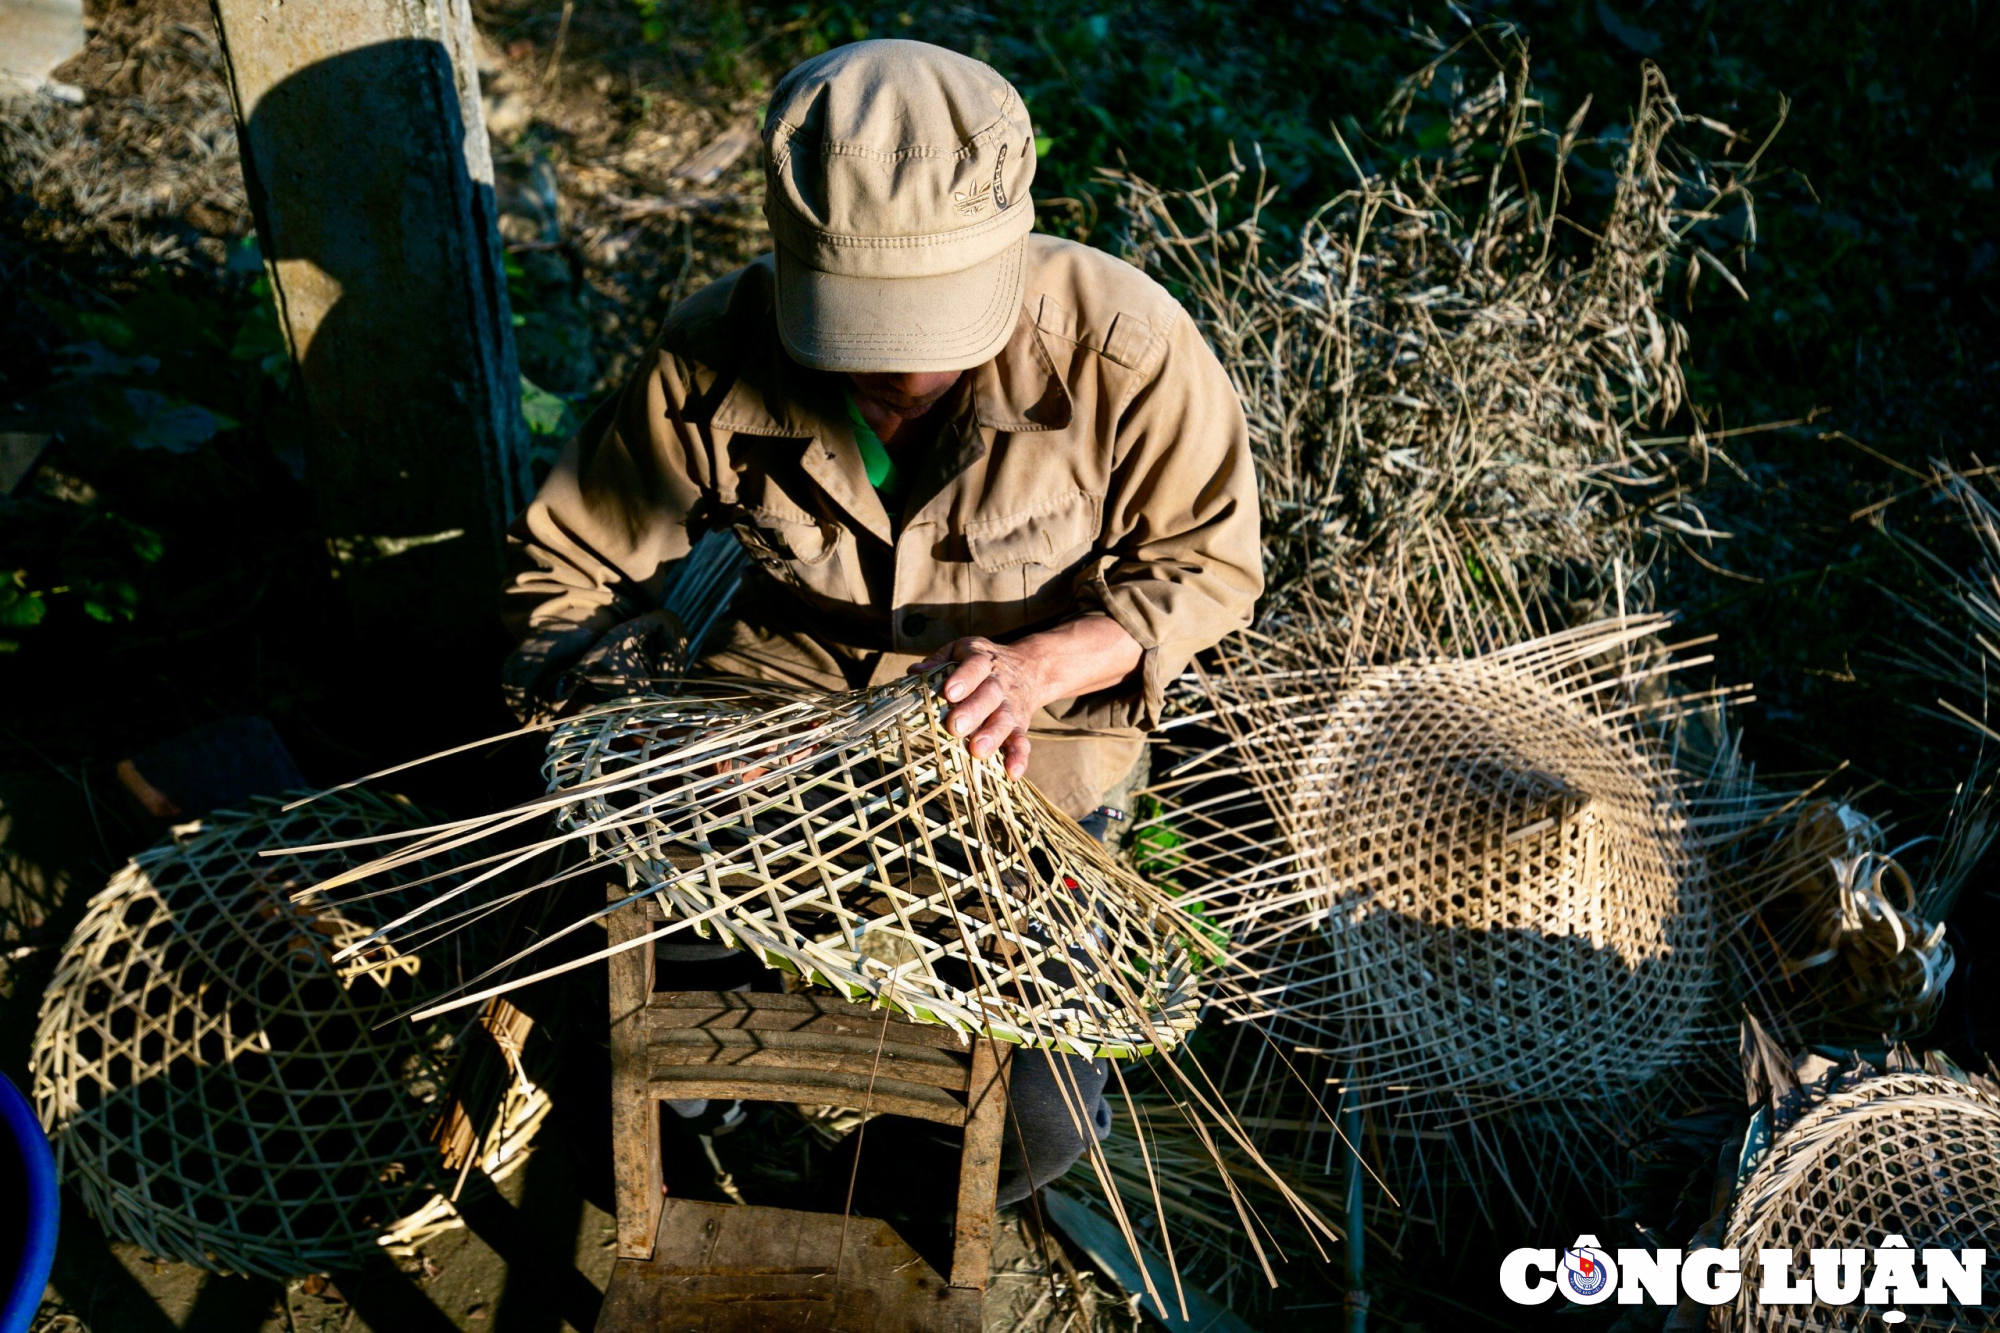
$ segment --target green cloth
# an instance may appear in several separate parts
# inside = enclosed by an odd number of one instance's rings
[[[903,490],[903,479],[898,468],[881,439],[861,414],[851,392],[844,395],[848,414],[870,484],[887,502],[899,499]]]

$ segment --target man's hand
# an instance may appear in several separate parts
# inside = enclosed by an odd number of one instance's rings
[[[912,673],[928,671],[950,661],[960,664],[946,678],[941,691],[951,705],[944,722],[950,733],[965,738],[973,755],[980,759],[1000,750],[1008,777],[1018,779],[1025,775],[1030,749],[1028,730],[1033,713],[1048,703],[1109,688],[1124,682],[1140,664],[1144,650],[1122,627],[1105,615],[1087,615],[1005,646],[977,636],[952,641],[909,669]]]

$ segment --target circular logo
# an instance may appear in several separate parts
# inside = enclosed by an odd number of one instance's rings
[[[1563,1251],[1560,1267],[1556,1276],[1559,1287],[1571,1301],[1580,1304],[1595,1304],[1608,1298],[1615,1284],[1615,1267],[1609,1255],[1600,1249],[1582,1246]]]

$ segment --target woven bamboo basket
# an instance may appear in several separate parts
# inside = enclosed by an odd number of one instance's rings
[[[1760,1249],[1791,1250],[1790,1276],[1795,1280],[1811,1272],[1806,1253],[1813,1248],[1874,1249],[1889,1236],[1901,1236],[1914,1256],[1929,1248],[1987,1251],[1979,1309],[1948,1305],[1903,1305],[1900,1328],[1914,1330],[1991,1330],[2000,1319],[2000,1273],[1990,1258],[2000,1246],[2000,1098],[1946,1076],[1910,1071],[1875,1076],[1826,1096],[1786,1129],[1740,1189],[1729,1220],[1727,1245],[1739,1249],[1745,1266],[1742,1293],[1729,1309],[1718,1312],[1717,1327],[1749,1333],[1842,1333],[1882,1327],[1885,1308],[1859,1300],[1849,1305],[1763,1305],[1755,1299],[1763,1281]]]
[[[1365,1115],[1369,1175],[1399,1207],[1392,1228],[1442,1218],[1462,1191],[1536,1216],[1567,1181],[1615,1182],[1620,1138],[1647,1111],[1722,1077],[1732,1022],[1726,907],[1708,866],[1705,815],[1690,808],[1661,739],[1661,724],[1714,695],[1666,695],[1658,678],[1706,659],[1677,657],[1658,646],[1662,617],[1610,621],[1468,658],[1437,657],[1323,670],[1280,645],[1246,639],[1203,678],[1201,706],[1185,708],[1127,843],[1139,870],[1224,933],[1246,981],[1210,991],[1215,1007],[1244,1033],[1210,1071],[1267,1158],[1295,1162],[1306,1180],[1343,1170],[1350,1153],[1334,1122],[1348,1111]]]
[[[409,1246],[457,1222],[449,1197],[470,1164],[500,1177],[517,1165],[550,1103],[519,1060],[527,1020],[500,1004],[466,1020],[411,1025],[398,1017],[460,979],[449,946],[416,957],[379,945],[336,962],[342,948],[367,936],[395,905],[394,895],[337,908],[296,904],[293,893],[355,859],[340,849],[280,860],[259,856],[274,847],[373,838],[428,822],[404,802],[350,792],[289,812],[271,801],[190,829],[130,861],[94,899],[65,949],[43,1003],[33,1054],[34,1098],[66,1177],[107,1230],[154,1253],[216,1271],[282,1278],[351,1265],[375,1246]],[[486,1085],[460,1101],[461,1079]],[[450,858],[435,858],[428,870],[448,873]]]
[[[871,689],[833,694],[754,681],[706,679],[673,682],[675,692],[616,699],[550,726],[544,796],[509,809],[423,828],[379,857],[310,884],[312,901],[364,903],[392,891],[401,911],[335,957],[352,957],[382,943],[431,950],[492,909],[605,876],[622,876],[629,891],[493,965],[415,1016],[440,1015],[684,931],[744,949],[795,979],[974,1037],[1115,1060],[1176,1050],[1196,1024],[1205,990],[1235,991],[1242,978],[1214,924],[1178,907],[1026,782],[1009,781],[997,757],[979,760],[943,728],[938,672]],[[1300,1233],[1329,1244],[1338,1234],[1266,1160],[1193,1058],[1150,1063],[1172,1100],[1163,1107],[1219,1169],[1258,1173],[1273,1207],[1288,1211]],[[643,936],[542,966],[537,955],[604,916],[651,897],[663,906],[664,922]],[[1167,1206],[1159,1194],[1124,1204],[1101,1145],[1087,1135],[1086,1155],[1120,1227],[1147,1213],[1164,1229]],[[426,859],[447,851],[465,854],[464,878],[449,884],[429,880]]]

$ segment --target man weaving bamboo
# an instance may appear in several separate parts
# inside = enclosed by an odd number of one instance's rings
[[[871,41],[840,48],[795,68],[775,90],[765,127],[768,218],[776,250],[679,303],[625,388],[592,415],[512,531],[517,565],[506,599],[521,646],[509,663],[509,687],[526,699],[599,641],[658,604],[665,574],[704,530],[730,526],[758,566],[701,669],[842,690],[950,661],[946,726],[982,757],[994,753],[1102,837],[1104,796],[1133,769],[1171,681],[1199,651],[1246,623],[1262,584],[1256,496],[1244,416],[1227,378],[1184,310],[1135,267],[1084,246],[1033,233],[1034,133],[1019,93],[985,64],[921,42]],[[1010,1202],[1071,1166],[1084,1147],[1041,1059],[1019,1059],[1013,1077],[1013,1124],[999,1201]],[[1070,1060],[1102,1130],[1104,1067]]]

